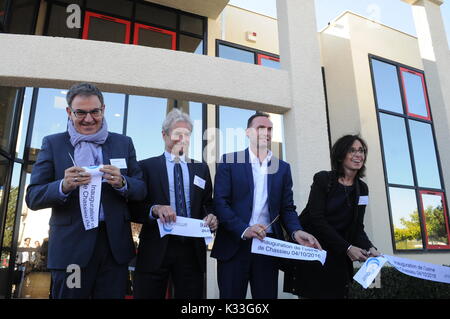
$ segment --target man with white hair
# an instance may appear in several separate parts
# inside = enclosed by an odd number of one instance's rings
[[[206,269],[206,246],[203,238],[197,238],[172,235],[161,238],[157,223],[158,218],[164,223],[174,222],[178,216],[203,219],[213,232],[218,226],[217,218],[212,214],[212,184],[209,169],[206,163],[192,161],[187,156],[191,134],[193,126],[188,114],[182,112],[178,109],[173,109],[167,116],[162,127],[162,135],[165,145],[165,150],[162,155],[144,160],[139,163],[144,174],[144,179],[149,190],[146,200],[134,206],[134,212],[141,216],[139,222],[143,223],[140,238],[136,267],[134,285],[134,297],[138,299],[161,299],[165,297],[169,276],[174,286],[174,298],[181,299],[199,299],[203,297],[204,287],[204,276]]]

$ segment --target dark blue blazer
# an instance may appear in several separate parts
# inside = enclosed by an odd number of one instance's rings
[[[73,165],[68,153],[74,156],[74,148],[71,144],[69,134],[65,132],[44,137],[42,146],[32,172],[30,184],[27,189],[26,202],[29,208],[33,210],[52,208],[50,221],[48,263],[48,269],[65,269],[70,264],[76,264],[82,267],[86,266],[90,259],[94,250],[98,228],[86,231],[82,221],[79,203],[79,189],[72,191],[66,200],[62,200],[59,191],[60,182],[64,177],[64,171]],[[123,195],[107,183],[102,183],[101,203],[104,211],[108,237],[112,253],[116,261],[120,264],[128,263],[135,256],[135,250],[130,227],[130,215],[127,204],[127,200],[143,200],[146,195],[146,186],[142,179],[142,172],[136,160],[135,150],[131,138],[118,134],[109,132],[108,138],[102,146],[103,164],[110,164],[110,159],[117,158],[125,158],[127,165],[127,169],[120,169],[127,182],[127,190]]]
[[[214,206],[216,215],[219,220],[219,226],[212,251],[211,256],[219,260],[226,261],[233,257],[242,242],[241,236],[249,224],[252,214],[254,186],[252,168],[249,159],[249,149],[240,152],[225,154],[218,166],[215,177],[214,192]],[[301,228],[293,199],[291,170],[289,164],[273,156],[269,163],[268,186],[269,211],[271,222],[280,214],[280,219],[271,226],[277,239],[284,239],[282,226],[289,235]]]

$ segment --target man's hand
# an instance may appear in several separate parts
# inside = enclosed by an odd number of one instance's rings
[[[263,240],[266,235],[265,228],[266,227],[260,224],[255,224],[246,229],[243,235],[245,239],[258,238],[259,240]]]
[[[172,206],[164,205],[155,205],[152,210],[152,213],[155,218],[159,218],[163,224],[169,223],[176,222],[176,212],[170,207]]]
[[[204,221],[206,225],[208,225],[211,231],[212,232],[216,231],[218,227],[218,220],[216,216],[212,214],[208,214],[203,220]]]
[[[312,235],[306,232],[299,230],[297,230],[294,234],[294,239],[301,245],[314,248],[321,250],[322,250],[322,248],[317,239]]]
[[[121,188],[125,186],[125,182],[123,177],[122,176],[118,167],[111,165],[105,165],[99,170],[104,173],[103,177],[106,181],[109,184],[114,188],[120,189]]]
[[[81,185],[85,185],[89,184],[91,180],[91,176],[90,173],[86,172],[84,168],[75,166],[74,166],[65,170],[64,181],[63,179],[62,188],[63,193],[67,194],[72,191],[74,190]]]

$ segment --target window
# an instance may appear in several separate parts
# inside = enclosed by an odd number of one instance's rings
[[[79,38],[80,34],[80,28],[69,28],[67,22],[69,15],[66,11],[66,6],[57,5],[56,3],[50,3],[48,9],[48,15],[49,15],[47,28],[45,33],[49,36],[54,36],[72,38]]]
[[[108,127],[108,131],[117,133],[122,134],[124,125],[125,104],[125,100],[126,96],[123,94],[102,92],[104,98],[105,110],[104,119],[105,117]]]
[[[84,8],[82,0],[70,1],[47,0],[48,6],[45,28],[45,35],[53,36],[85,39],[139,45],[183,51],[198,54],[206,54],[206,18],[192,14],[154,4],[140,2],[132,0],[119,0],[115,1],[103,0],[87,0]],[[67,20],[70,14],[66,12],[67,4],[75,3],[79,5],[82,11],[83,21],[81,28],[77,28],[67,24]]]
[[[4,23],[6,12],[6,0],[0,0],[0,32],[4,31]]]
[[[218,122],[220,134],[218,138],[219,150],[219,159],[224,154],[244,150],[250,145],[246,134],[247,122],[248,118],[254,114],[255,110],[250,110],[226,106],[219,106],[218,108],[219,124]],[[279,114],[268,113],[273,124],[271,150],[275,156],[281,159],[285,158],[283,145],[284,143],[283,120],[283,116]]]
[[[95,13],[91,12],[86,12],[82,38],[85,39],[106,41],[129,44],[131,25],[129,21],[105,15]]]
[[[406,111],[408,115],[417,117],[422,119],[431,120],[430,115],[428,101],[425,84],[424,78],[423,74],[404,68],[400,68],[403,87],[405,94],[405,101]]]
[[[372,63],[374,82],[378,108],[381,109],[398,113],[403,113],[403,109],[398,78],[397,71],[397,67],[388,63],[383,62],[373,59]]]
[[[8,176],[11,164],[6,158],[0,155],[0,245],[0,299],[4,298],[8,295],[7,291],[8,283],[10,261],[12,253],[13,232],[15,216],[15,205],[19,188],[13,182],[8,197],[5,191],[7,188],[7,176]],[[7,199],[9,206],[5,207]]]
[[[13,121],[15,110],[15,106],[17,102],[19,91],[19,89],[10,87],[0,87],[0,146],[4,151],[9,153],[9,149],[11,144],[11,140],[13,128]]]
[[[166,30],[141,24],[135,24],[135,28],[134,39],[133,43],[135,44],[153,47],[169,49],[176,50],[176,32]]]
[[[162,135],[162,124],[168,112],[176,105],[185,112],[189,114],[193,124],[193,130],[191,135],[189,151],[189,157],[198,161],[202,161],[203,141],[203,104],[195,102],[176,101],[163,98],[130,95],[129,98],[127,124],[127,129],[126,134],[132,138],[136,151],[137,159],[142,160],[147,158],[161,155],[164,151],[165,147]],[[146,115],[151,114],[151,116]]]
[[[136,20],[145,24],[151,24],[156,26],[165,27],[172,29],[176,29],[177,21],[177,14],[173,11],[163,9],[159,7],[155,7],[146,5],[145,4],[137,3],[136,6]]]
[[[203,53],[203,42],[201,39],[184,35],[180,35],[179,38],[179,50],[181,51],[193,53],[202,55]]]
[[[437,189],[441,189],[441,184],[435,145],[432,130],[431,124],[421,122],[414,120],[409,120],[410,134],[416,169],[418,186]]]
[[[394,229],[395,249],[399,250],[418,249],[423,249],[422,237],[422,233],[417,202],[415,189],[410,189],[394,187],[389,187],[389,194],[391,214]]]
[[[276,69],[280,69],[280,62],[279,58],[274,57],[266,55],[260,54],[258,54],[258,64],[261,65],[272,68]]]
[[[120,16],[126,18],[131,18],[133,9],[133,1],[125,0],[116,0],[112,1],[108,0],[87,0],[86,6],[89,9],[102,12],[107,12],[111,14]]]
[[[203,34],[203,20],[193,16],[187,15],[180,15],[180,30],[186,32],[202,36]]]
[[[406,131],[405,121],[403,118],[394,116],[388,114],[380,113],[380,119],[381,133],[384,151],[388,181],[391,184],[399,184],[413,186],[414,184],[413,175],[407,136]]]
[[[8,11],[6,31],[17,34],[33,34],[37,15],[38,8],[40,1],[36,0],[15,0],[10,3],[10,7]]]
[[[25,143],[27,132],[28,127],[28,123],[30,115],[31,105],[33,93],[33,88],[26,88],[25,90],[23,102],[22,107],[22,112],[20,118],[18,135],[16,147],[16,152],[15,156],[20,159],[23,159],[25,147]]]
[[[425,227],[426,244],[427,248],[439,249],[444,248],[450,249],[450,244],[449,227],[447,211],[443,194],[442,192],[420,191],[421,201],[421,207],[423,212],[423,223]]]
[[[445,200],[445,191],[442,183],[439,160],[433,130],[433,125],[423,72],[379,58],[372,56],[370,58],[375,99],[377,110],[383,154],[383,161],[386,178],[394,243],[394,250],[425,250],[450,249],[449,224]]]
[[[216,56],[223,58],[252,64],[256,64],[271,68],[280,69],[280,62],[279,57],[270,53],[264,52],[251,48],[238,45],[220,40],[217,40],[217,49]]]
[[[218,56],[222,58],[238,61],[247,63],[254,64],[255,59],[254,54],[253,52],[233,47],[227,45],[219,44],[218,49],[219,47],[219,52]]]

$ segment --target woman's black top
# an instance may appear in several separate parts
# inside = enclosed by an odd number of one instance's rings
[[[346,298],[348,290],[348,285],[353,276],[353,264],[346,253],[349,246],[353,245],[366,250],[373,246],[365,233],[363,224],[366,205],[360,205],[360,196],[368,196],[368,186],[358,178],[352,186],[345,186],[339,183],[336,172],[322,171],[315,174],[309,197],[307,206],[302,214],[306,213],[305,218],[301,219],[303,228],[317,238],[323,249],[327,251],[327,257],[324,267],[318,262],[310,262],[289,260],[290,266],[286,267],[284,283],[284,291],[310,298]]]

